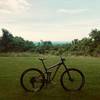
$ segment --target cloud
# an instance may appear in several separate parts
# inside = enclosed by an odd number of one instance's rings
[[[61,13],[71,14],[75,14],[82,13],[88,11],[87,9],[60,9],[56,12]]]
[[[17,13],[27,10],[29,7],[30,9],[31,4],[26,0],[0,0],[0,12],[3,13]]]

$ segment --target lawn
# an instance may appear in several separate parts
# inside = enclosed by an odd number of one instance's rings
[[[20,77],[22,73],[25,69],[31,68],[33,67],[42,69],[42,66],[40,61],[39,61],[37,56],[33,57],[0,57],[0,100],[55,100],[53,99],[62,100],[100,100],[100,58],[90,57],[66,57],[66,62],[65,62],[68,66],[80,69],[84,74],[86,79],[86,82],[84,87],[81,91],[77,92],[67,92],[61,87],[59,79],[61,78],[59,77],[63,71],[63,68],[59,70],[59,71],[56,78],[55,79],[55,84],[52,84],[47,87],[44,87],[40,92],[36,93],[28,93],[25,91],[23,89],[20,84]],[[55,63],[59,60],[59,57],[55,56],[46,56],[47,60],[46,59],[46,64],[47,66],[51,65]]]

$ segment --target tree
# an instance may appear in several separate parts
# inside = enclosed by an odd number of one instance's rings
[[[42,39],[40,43],[39,41],[38,47],[37,45],[36,51],[42,54],[47,53],[52,49],[53,45],[51,41],[43,41]]]
[[[82,55],[89,55],[90,54],[92,50],[91,45],[92,47],[92,40],[89,38],[85,38],[87,37],[83,38],[83,39],[79,41],[79,50]]]
[[[33,51],[34,46],[35,46],[33,42],[31,41],[26,40],[26,41],[21,37],[15,36],[17,37],[14,37],[12,42],[13,46],[12,50],[13,48],[13,52],[14,51],[18,52],[32,50]]]
[[[78,49],[79,40],[78,39],[74,39],[71,44],[71,51],[77,51]]]
[[[0,39],[0,51],[7,52],[13,52],[11,51],[15,52],[19,52],[28,51],[33,51],[34,50],[34,46],[35,46],[32,41],[27,41],[29,40],[26,41],[21,37],[16,36],[15,38],[8,30],[4,29],[2,29],[3,35]]]
[[[1,38],[2,38],[1,41],[2,46],[3,48],[4,53],[5,52],[9,51],[9,50],[12,46],[13,35],[7,30],[6,29],[2,29],[3,35]]]
[[[94,31],[93,29],[89,35],[93,41],[97,42],[98,43],[99,42],[100,44],[100,31],[96,29],[94,29]]]

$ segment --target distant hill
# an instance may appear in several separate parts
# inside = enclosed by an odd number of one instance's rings
[[[51,41],[53,45],[60,45],[68,43],[65,41]],[[37,44],[41,41],[34,41],[32,42],[36,44],[34,45],[39,45]]]
[[[53,45],[60,45],[68,43],[65,41],[53,41],[53,43],[52,41]]]

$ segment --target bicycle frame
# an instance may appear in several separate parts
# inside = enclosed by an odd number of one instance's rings
[[[48,74],[49,70],[54,68],[57,67],[50,81],[52,81],[55,77],[57,73],[57,72],[61,66],[62,64],[64,66],[65,70],[66,71],[67,71],[69,78],[71,78],[70,74],[69,74],[67,66],[65,64],[63,59],[61,59],[61,61],[56,64],[53,65],[48,68],[46,68],[46,67],[43,60],[41,60],[45,71],[44,73],[46,73],[47,77],[46,77],[48,81]]]
[[[22,74],[20,79],[21,85],[26,91],[31,92],[35,92],[40,91],[43,87],[45,85],[47,86],[55,77],[57,73],[57,72],[61,66],[62,65],[64,66],[65,70],[61,75],[60,80],[62,87],[67,91],[77,91],[81,89],[84,85],[85,81],[85,78],[83,74],[80,70],[73,68],[69,68],[65,65],[64,60],[66,59],[62,58],[61,59],[58,63],[57,63],[53,65],[48,68],[47,69],[42,58],[39,59],[42,61],[44,69],[46,70],[43,72],[40,70],[36,68],[32,68],[25,70]],[[66,82],[63,80],[66,80],[70,82],[69,84],[70,84],[71,84],[72,81],[72,85],[73,85],[73,83],[75,80],[80,83],[78,85],[80,86],[77,86],[76,81],[75,84],[77,87],[74,88],[73,86],[71,88],[68,84],[69,87],[65,86],[64,82]],[[78,77],[73,77],[73,75],[71,75],[71,72],[75,72],[79,74],[77,75],[80,75],[81,80],[77,81],[76,79],[73,79]],[[51,77],[51,74],[52,70],[49,70],[54,68],[56,69],[53,74]],[[30,74],[29,72],[33,72],[34,75]],[[27,77],[28,73],[29,75],[33,75],[31,76]],[[66,79],[65,74],[67,74],[67,78]],[[25,76],[27,80],[27,81],[26,83]],[[34,73],[38,73],[37,75]],[[25,85],[24,83],[25,81]],[[38,83],[40,84],[37,84]]]

